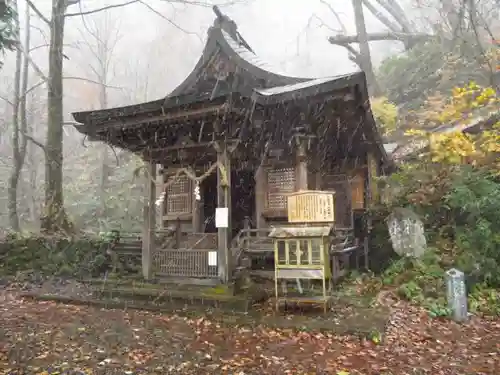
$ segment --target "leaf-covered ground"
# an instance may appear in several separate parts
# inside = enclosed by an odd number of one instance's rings
[[[403,304],[395,308],[381,346],[363,338],[314,332],[294,332],[290,330],[278,330],[259,326],[252,328],[222,326],[203,318],[191,319],[176,316],[136,311],[106,310],[88,307],[79,307],[46,302],[23,301],[13,298],[4,298],[0,306],[0,374],[230,374],[335,374],[339,373],[360,374],[498,374],[500,367],[500,321],[475,318],[466,326],[460,326],[452,322],[428,318],[424,311]]]

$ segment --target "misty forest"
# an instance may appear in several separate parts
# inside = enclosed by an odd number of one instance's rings
[[[388,374],[498,374],[500,365],[500,0],[0,0],[0,374]]]

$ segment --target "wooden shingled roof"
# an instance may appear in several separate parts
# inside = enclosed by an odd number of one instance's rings
[[[146,124],[149,118],[159,118],[174,112],[182,112],[183,108],[201,105],[219,104],[234,95],[247,100],[254,104],[270,105],[282,102],[308,98],[320,94],[327,94],[347,89],[356,93],[356,99],[368,114],[366,124],[379,145],[383,158],[387,158],[382,142],[371,113],[366,85],[365,74],[360,71],[345,75],[319,78],[294,77],[286,74],[260,58],[239,32],[235,22],[214,7],[216,18],[213,25],[209,28],[207,40],[202,54],[191,73],[167,96],[154,101],[114,108],[73,113],[74,118],[80,125],[74,125],[81,133],[91,136],[97,131],[101,132],[111,123],[115,126],[123,123],[124,128],[131,118],[141,118],[140,122]]]
[[[214,6],[214,11],[217,16],[212,27],[209,28],[207,41],[201,56],[191,73],[169,94],[165,97],[157,100],[126,106],[106,109],[73,113],[74,120],[80,124],[96,123],[112,119],[140,114],[167,110],[189,104],[209,101],[236,91],[241,95],[251,98],[256,101],[266,103],[312,95],[326,91],[344,88],[358,84],[365,85],[364,72],[356,72],[348,75],[318,78],[293,77],[280,71],[259,57],[240,34],[234,21],[222,14],[218,8]],[[237,74],[245,77],[238,86],[219,84],[225,79],[214,79],[214,65],[223,69],[224,64],[232,64],[231,69],[236,70]],[[80,131],[84,131],[86,127],[77,127]]]

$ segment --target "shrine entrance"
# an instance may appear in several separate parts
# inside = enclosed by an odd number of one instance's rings
[[[231,237],[235,236],[245,227],[248,217],[250,225],[254,221],[255,207],[255,185],[254,172],[250,170],[231,171]],[[217,233],[217,229],[215,223],[215,213],[217,206],[217,174],[214,173],[204,179],[201,185],[203,204],[203,233]]]
[[[202,232],[207,233],[217,233],[217,229],[215,223],[215,215],[217,204],[217,173],[213,173],[206,177],[203,181],[201,185],[202,193],[203,207],[202,211],[203,217],[203,221]]]
[[[231,173],[231,210],[232,230],[231,237],[234,238],[247,224],[251,225],[255,222],[254,218],[255,210],[255,185],[254,172],[251,170],[238,170]]]

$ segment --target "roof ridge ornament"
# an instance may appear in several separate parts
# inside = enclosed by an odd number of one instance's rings
[[[215,4],[212,9],[217,17],[214,23],[213,27],[218,28],[224,31],[230,35],[232,39],[240,45],[253,52],[253,51],[238,31],[238,27],[235,21],[234,21],[229,17],[221,12],[220,8]]]
[[[235,22],[230,18],[226,15],[221,12],[220,8],[216,5],[214,5],[213,10],[217,17],[214,23],[214,26],[218,26],[219,27],[223,30],[230,34],[232,38],[238,41],[238,37],[237,26]]]

